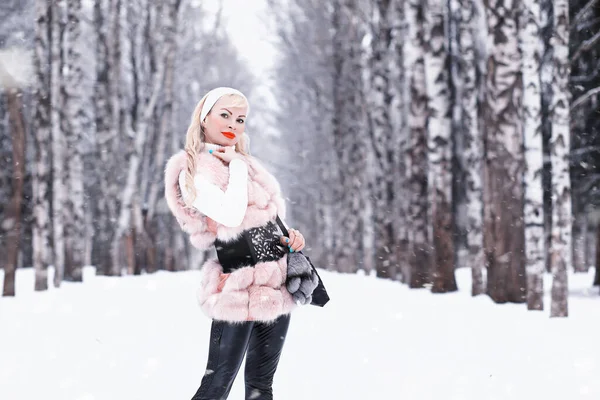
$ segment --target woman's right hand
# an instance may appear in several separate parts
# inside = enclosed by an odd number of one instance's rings
[[[232,148],[230,147],[222,147],[213,151],[212,154],[223,161],[225,164],[229,164],[232,160],[237,159],[243,159],[241,155]]]

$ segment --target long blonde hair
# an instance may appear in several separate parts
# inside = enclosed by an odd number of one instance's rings
[[[192,115],[191,121],[186,134],[186,139],[184,149],[186,153],[187,165],[185,179],[185,184],[189,197],[186,202],[189,205],[196,199],[196,192],[194,184],[194,178],[196,171],[196,162],[197,156],[204,150],[206,136],[204,127],[200,118],[202,109],[208,96],[208,92],[197,104]],[[249,155],[248,149],[249,143],[249,136],[244,132],[235,146],[236,151],[244,155]],[[248,105],[246,99],[236,94],[227,94],[222,97],[228,97],[231,102],[226,104],[226,106],[233,107],[240,107]]]

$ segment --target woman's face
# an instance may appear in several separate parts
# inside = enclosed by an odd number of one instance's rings
[[[245,126],[247,110],[247,106],[229,106],[230,100],[225,96],[219,99],[214,105],[209,113],[205,118],[204,125],[206,142],[216,144],[223,146],[234,146],[240,139],[245,130]]]

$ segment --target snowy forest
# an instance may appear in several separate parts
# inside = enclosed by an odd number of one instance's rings
[[[589,287],[600,283],[600,0],[574,0],[269,0],[264,22],[272,27],[269,39],[277,49],[273,72],[251,70],[224,29],[223,7],[208,10],[200,0],[3,0],[0,4],[0,250],[4,271],[3,296],[15,296],[16,270],[34,268],[36,292],[67,282],[83,282],[83,266],[94,266],[97,275],[118,276],[196,269],[212,254],[195,251],[165,206],[163,175],[167,158],[181,148],[193,107],[206,91],[220,85],[238,88],[248,96],[252,110],[248,124],[252,152],[280,179],[288,204],[288,222],[306,235],[308,252],[318,267],[347,274],[365,273],[438,294],[460,290],[487,296],[497,303],[521,303],[531,311],[549,307],[551,317],[568,317],[569,273],[597,272]],[[454,274],[459,267],[471,269],[472,287],[459,289]],[[544,276],[551,276],[551,304],[544,304]],[[266,101],[266,87],[275,101]]]

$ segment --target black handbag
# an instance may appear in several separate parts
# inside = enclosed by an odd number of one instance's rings
[[[330,299],[322,280],[319,275],[310,258],[300,251],[297,254],[301,254],[307,260],[318,279],[318,285],[314,290],[312,294],[312,300],[310,304],[316,306],[323,307]],[[277,222],[281,230],[285,236],[289,237],[289,233],[279,216],[277,216]]]

